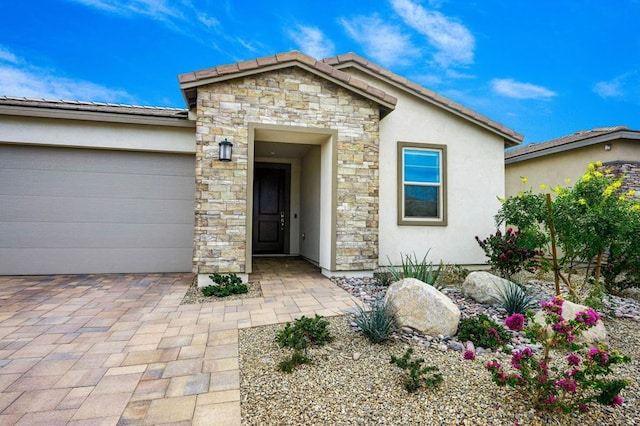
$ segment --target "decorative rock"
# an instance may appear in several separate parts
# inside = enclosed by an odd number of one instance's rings
[[[464,343],[467,351],[468,350],[474,352],[475,352],[475,347],[472,341],[468,341]]]
[[[423,334],[438,335],[454,335],[457,331],[460,315],[459,309],[449,298],[433,287],[414,278],[407,278],[391,285],[386,293],[385,302],[395,309],[398,315],[399,325],[413,328]]]
[[[448,346],[451,349],[455,351],[459,351],[460,352],[464,350],[464,345],[457,341],[451,340],[453,341],[449,341]]]
[[[446,352],[448,348],[447,345],[443,344],[442,344],[438,346],[438,350],[440,350],[442,352]]]
[[[359,352],[357,352],[353,354],[353,359],[354,361],[358,361],[360,359],[361,355]]]
[[[499,297],[499,291],[507,285],[511,285],[509,281],[484,271],[478,271],[474,272],[471,272],[466,278],[462,286],[462,291],[465,297],[469,297],[480,303],[494,305],[498,303]]]
[[[607,342],[607,332],[604,323],[599,319],[595,326],[589,329],[584,331],[579,335],[575,336],[575,343],[585,343],[591,346],[595,346],[599,342]],[[567,320],[576,318],[574,317],[578,312],[586,310],[589,307],[564,300],[562,307],[562,317]],[[545,324],[543,312],[538,312],[534,318],[536,322],[544,326]]]

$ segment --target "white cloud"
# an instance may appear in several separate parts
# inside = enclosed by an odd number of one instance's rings
[[[491,85],[494,92],[500,95],[517,99],[548,99],[557,95],[557,93],[544,87],[528,83],[518,82],[512,79],[492,79]]]
[[[350,20],[341,19],[342,24],[349,36],[362,45],[367,56],[372,58],[379,62],[384,66],[397,65],[407,65],[413,57],[419,56],[419,51],[412,44],[408,35],[404,34],[399,27],[387,24],[377,16],[370,17],[357,17]]]
[[[185,3],[165,0],[68,0],[86,6],[95,8],[107,12],[127,16],[142,15],[157,20],[167,22],[177,19],[184,19],[184,15],[181,10],[185,5]]]
[[[15,64],[17,64],[19,61],[15,54],[12,53],[12,52],[0,45],[0,62],[7,62]]]
[[[7,49],[0,48],[0,94],[9,96],[54,99],[77,100],[125,103],[135,103],[134,97],[123,90],[117,90],[87,81],[77,80],[59,76],[51,72],[29,64]]]
[[[318,59],[326,58],[335,55],[335,46],[333,42],[325,37],[325,35],[318,29],[319,28],[301,25],[297,25],[295,30],[292,30],[288,32],[289,37],[296,43],[301,52]]]
[[[629,91],[633,92],[634,88],[629,86],[629,80],[638,72],[627,72],[616,77],[608,81],[602,81],[595,84],[592,90],[597,94],[603,98],[623,98],[627,95]]]
[[[427,38],[428,42],[437,50],[434,56],[435,62],[444,67],[473,64],[475,43],[475,38],[464,25],[451,19],[439,12],[428,10],[422,6],[409,0],[391,0],[392,7],[405,23]]]

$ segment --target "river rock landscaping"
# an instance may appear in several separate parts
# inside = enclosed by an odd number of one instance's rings
[[[313,363],[300,366],[291,374],[280,373],[275,366],[291,352],[280,348],[274,339],[281,325],[239,330],[242,422],[248,425],[297,425],[318,424],[351,425],[388,424],[399,425],[432,424],[483,425],[636,425],[640,418],[640,387],[636,381],[640,372],[640,305],[636,299],[611,297],[608,305],[611,316],[605,318],[610,346],[631,357],[631,363],[615,366],[616,376],[633,380],[623,391],[624,405],[616,408],[593,404],[587,414],[541,415],[528,408],[522,397],[510,388],[498,388],[483,365],[494,357],[508,363],[509,355],[483,348],[475,348],[467,342],[459,342],[455,336],[434,336],[422,335],[408,328],[398,330],[391,341],[383,344],[371,344],[360,332],[349,316],[329,318],[329,327],[336,340],[324,346],[307,348],[306,353]],[[425,358],[425,365],[436,365],[445,380],[438,386],[409,394],[401,385],[404,371],[389,363],[391,356],[401,357],[409,347],[413,348],[415,357]],[[368,305],[384,298],[387,287],[369,278],[333,278],[335,283]],[[478,303],[465,297],[457,286],[450,286],[442,291],[459,307],[463,318],[484,313],[502,325],[507,314],[502,308]],[[554,295],[552,283],[532,280],[527,283],[539,300],[547,300]],[[537,350],[522,334],[512,332],[511,349],[527,347]],[[463,360],[463,350],[475,350],[476,360]]]

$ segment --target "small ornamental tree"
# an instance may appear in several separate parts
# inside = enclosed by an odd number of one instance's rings
[[[563,298],[555,297],[549,302],[541,302],[545,325],[535,323],[532,310],[528,314],[529,325],[523,328],[524,321],[521,315],[515,314],[505,320],[506,325],[513,330],[523,329],[528,338],[542,345],[542,356],[537,355],[529,348],[513,352],[511,359],[511,369],[507,370],[495,359],[487,362],[485,366],[492,376],[492,380],[499,386],[510,386],[523,395],[525,400],[530,401],[536,410],[547,412],[560,412],[587,411],[591,402],[614,406],[621,405],[623,401],[619,394],[627,385],[627,381],[622,379],[610,379],[613,365],[629,362],[629,358],[614,350],[610,350],[604,345],[586,350],[574,343],[575,336],[596,325],[600,317],[593,309],[589,308],[576,314],[575,318],[565,319],[562,314]],[[567,367],[561,368],[552,364],[551,350],[564,350],[571,352],[563,358]]]
[[[529,249],[542,249],[545,253],[537,258],[542,266],[553,264],[557,275],[567,286],[573,299],[580,301],[581,297],[571,278],[582,269],[583,282],[588,282],[591,277],[596,281],[603,280],[610,291],[623,287],[640,286],[640,200],[635,198],[635,190],[621,192],[622,180],[602,172],[602,163],[589,163],[588,169],[572,188],[554,187],[555,199],[548,203],[546,194],[534,192],[530,189],[502,201],[502,205],[495,218],[497,226],[508,224],[514,226],[534,244]],[[549,246],[551,242],[557,243],[560,255],[555,257]],[[547,188],[541,185],[543,191]]]

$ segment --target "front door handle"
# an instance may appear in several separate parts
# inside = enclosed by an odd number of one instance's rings
[[[280,230],[283,231],[285,230],[285,213],[286,212],[282,211],[280,213]]]

